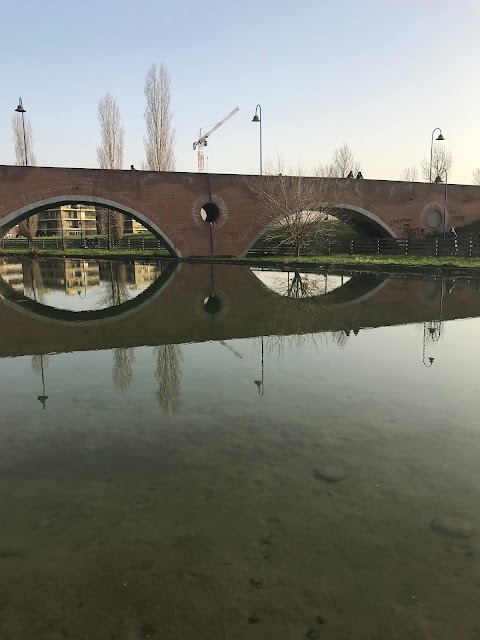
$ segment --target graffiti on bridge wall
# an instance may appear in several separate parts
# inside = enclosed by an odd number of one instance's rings
[[[405,217],[406,218],[393,219],[391,224],[395,231],[398,237],[420,237],[424,236],[425,231],[425,227],[411,227],[412,219]]]

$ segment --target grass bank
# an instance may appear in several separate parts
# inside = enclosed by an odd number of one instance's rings
[[[208,263],[237,264],[264,267],[270,265],[276,268],[290,269],[297,268],[327,268],[356,269],[366,271],[390,271],[406,273],[421,272],[427,273],[458,272],[470,272],[476,276],[480,273],[480,257],[459,257],[447,256],[437,257],[393,255],[356,255],[342,254],[338,255],[303,256],[298,258],[279,256],[258,256],[239,259],[226,256],[206,257],[192,257],[183,260],[190,263]],[[101,249],[60,249],[30,250],[29,249],[0,249],[0,255],[7,256],[55,257],[93,259],[102,259],[143,258],[169,260],[176,260],[165,251],[154,249],[115,249],[111,250]]]

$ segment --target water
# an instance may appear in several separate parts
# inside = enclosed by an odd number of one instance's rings
[[[478,638],[480,492],[478,398],[480,292],[478,281],[427,279],[346,274],[284,274],[229,266],[104,263],[20,262],[11,259],[0,265],[0,368],[2,416],[0,434],[0,636],[2,640],[35,639],[251,638],[420,639]],[[474,529],[471,538],[459,539],[433,530],[429,522],[441,514],[466,519]],[[332,483],[321,478],[328,464],[342,470],[345,478]]]

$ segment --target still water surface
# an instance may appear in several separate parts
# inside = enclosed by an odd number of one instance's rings
[[[480,432],[479,427],[480,295],[478,281],[392,278],[353,274],[286,274],[235,267],[69,261],[21,262],[11,259],[0,264],[0,396],[2,411],[0,422],[0,639],[212,639],[480,639]],[[442,515],[468,521],[472,536],[460,538],[433,529],[429,523]]]

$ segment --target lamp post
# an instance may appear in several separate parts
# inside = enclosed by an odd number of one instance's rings
[[[447,210],[448,188],[448,174],[446,170],[445,171],[445,181],[444,198],[443,219],[443,239],[445,239],[446,235],[446,220]]]
[[[261,105],[257,104],[254,117],[252,118],[252,122],[259,123],[260,127],[259,131],[260,151],[260,175],[262,175],[262,114]]]
[[[22,100],[23,99],[19,98],[19,103],[16,109],[15,108],[15,112],[21,113],[22,117],[23,135],[24,143],[25,165],[26,166],[28,166],[27,148],[26,141],[26,135],[24,118],[24,114],[26,111],[23,106]]]
[[[431,152],[430,159],[429,180],[430,184],[432,181],[432,169],[433,151],[433,147],[434,135],[436,131],[439,131],[439,135],[436,139],[437,141],[441,141],[445,140],[444,136],[442,134],[441,129],[437,127],[433,130],[431,138]]]

